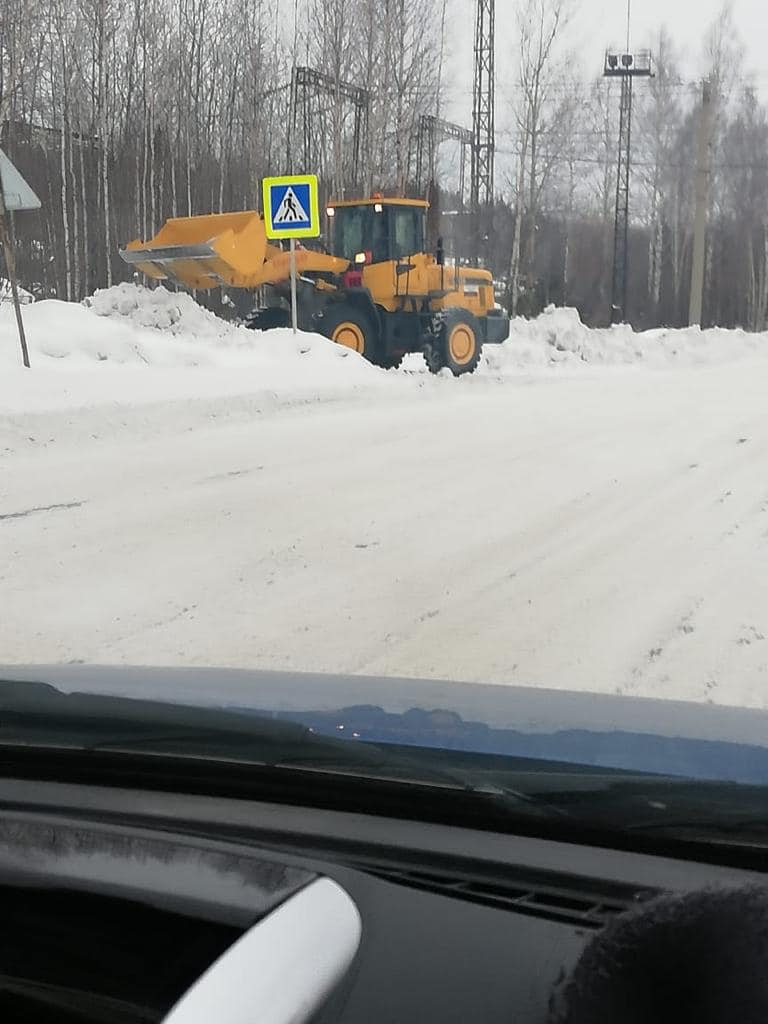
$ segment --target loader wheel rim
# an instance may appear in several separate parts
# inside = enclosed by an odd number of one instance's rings
[[[355,323],[350,321],[346,321],[339,324],[332,332],[332,340],[336,343],[352,349],[358,353],[363,354],[365,350],[365,336],[361,327]]]
[[[449,337],[449,350],[452,360],[459,365],[465,365],[471,361],[475,353],[476,345],[475,333],[469,325],[463,324],[457,324],[451,331]]]

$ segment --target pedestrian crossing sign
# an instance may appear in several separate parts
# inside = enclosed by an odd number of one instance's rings
[[[315,175],[293,175],[279,177],[265,178],[263,182],[263,198],[264,220],[267,237],[272,240],[309,237],[317,237],[320,233],[320,224],[317,179]]]

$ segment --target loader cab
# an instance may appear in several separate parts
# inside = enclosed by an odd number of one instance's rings
[[[332,254],[355,264],[373,264],[402,259],[425,251],[425,218],[428,203],[421,201],[374,197],[365,201],[331,203],[328,208],[329,231]]]

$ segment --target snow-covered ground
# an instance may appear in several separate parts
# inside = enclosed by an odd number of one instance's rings
[[[42,301],[24,309],[33,369],[20,368],[12,311],[0,306],[0,663],[70,661],[267,667],[433,677],[626,693],[768,707],[768,337],[721,331],[588,331],[570,310],[552,310],[533,322],[517,322],[507,345],[488,349],[479,373],[470,378],[430,377],[413,356],[400,372],[385,372],[318,337],[278,332],[258,335],[217,321],[186,296],[119,285],[82,306]]]

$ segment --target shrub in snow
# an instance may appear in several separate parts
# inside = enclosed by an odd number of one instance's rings
[[[0,302],[12,302],[13,298],[11,284],[9,280],[4,278],[0,278]],[[20,303],[25,304],[29,304],[35,301],[34,295],[19,285],[17,289]]]

